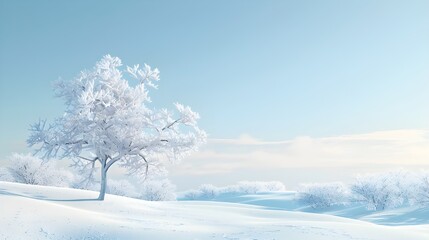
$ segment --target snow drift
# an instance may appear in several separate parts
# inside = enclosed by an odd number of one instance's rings
[[[0,239],[183,239],[298,239],[327,240],[335,239],[342,240],[351,239],[410,240],[429,239],[428,225],[410,226],[382,226],[367,222],[319,214],[299,212],[280,211],[257,206],[233,203],[191,201],[175,202],[152,202],[117,196],[107,195],[105,201],[96,201],[97,192],[73,189],[28,185],[15,183],[0,182]]]

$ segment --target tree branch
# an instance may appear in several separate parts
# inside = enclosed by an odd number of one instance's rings
[[[105,167],[106,169],[106,171],[116,162],[119,160],[120,160],[120,156],[114,157],[116,158],[112,158],[109,156],[107,157],[111,160],[108,162],[107,162]]]
[[[161,131],[165,131],[163,130],[167,129],[171,127],[175,124],[181,120],[181,118],[180,118],[176,120],[166,126],[161,129]]]
[[[145,173],[144,180],[146,180],[148,174],[148,170],[149,164],[145,157],[141,154],[139,152],[139,156],[144,160],[146,164]]]
[[[96,162],[94,161],[98,160],[98,157],[96,157],[93,159],[87,158],[82,156],[78,156],[79,158],[92,162]]]

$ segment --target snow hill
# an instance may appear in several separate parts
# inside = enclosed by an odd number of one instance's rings
[[[286,192],[275,192],[251,194],[221,193],[213,198],[209,199],[203,197],[192,200],[207,201],[239,203],[260,206],[264,207],[268,209],[304,212],[313,213],[325,214],[360,220],[371,222],[376,224],[397,226],[400,225],[414,225],[429,224],[429,207],[423,208],[415,206],[390,209],[382,211],[376,211],[368,210],[364,204],[355,203],[343,206],[335,206],[319,209],[315,209],[309,206],[304,205],[296,199],[296,192],[292,191]],[[179,200],[184,201],[191,200],[183,196],[185,194],[179,194]]]
[[[29,185],[5,182],[0,182],[0,239],[169,239],[270,239],[279,239],[344,240],[353,239],[368,240],[372,239],[389,240],[429,240],[429,225],[398,226],[383,226],[368,222],[321,214],[270,209],[259,206],[235,203],[200,201],[152,202],[110,195],[106,195],[106,200],[102,202],[94,200],[97,196],[96,192],[72,189]]]

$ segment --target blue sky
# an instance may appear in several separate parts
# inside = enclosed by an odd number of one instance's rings
[[[58,78],[69,79],[85,68],[91,68],[105,53],[120,57],[125,64],[147,63],[161,70],[159,90],[150,92],[154,107],[172,107],[175,101],[192,106],[202,116],[201,127],[207,131],[212,139],[242,139],[242,135],[265,141],[279,141],[307,136],[318,138],[403,129],[427,129],[429,125],[429,7],[429,1],[222,1],[0,1],[0,157],[4,158],[14,151],[26,151],[25,144],[29,124],[41,118],[52,119],[62,113],[63,106],[60,100],[53,98],[51,83]]]

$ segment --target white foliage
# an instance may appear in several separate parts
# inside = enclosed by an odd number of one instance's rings
[[[139,198],[150,201],[172,201],[176,200],[176,196],[175,191],[176,187],[168,180],[166,179],[162,179],[164,180],[155,180],[145,181],[142,186],[141,189],[141,193],[139,197]]]
[[[413,179],[412,180],[412,184],[410,184],[410,201],[412,205],[428,206],[429,204],[429,172],[427,171],[422,171],[422,172],[415,174]]]
[[[213,185],[209,184],[205,184],[201,185],[198,189],[189,190],[183,193],[183,198],[189,200],[208,200],[213,199],[217,197],[222,194],[230,195],[253,194],[267,192],[272,192],[285,191],[286,189],[283,183],[276,181],[262,182],[264,181],[242,181],[234,185],[230,185],[223,187],[217,187]]]
[[[181,195],[182,196],[181,198],[185,200],[200,200],[205,199],[202,192],[198,190],[194,189],[190,189],[192,190],[188,190]]]
[[[394,208],[402,205],[407,200],[408,192],[407,188],[408,184],[407,179],[407,173],[403,171],[393,171],[389,172],[375,174],[359,175],[351,186],[351,190],[355,195],[358,201],[360,201],[366,204],[368,209],[373,210],[384,210],[388,208]]]
[[[30,146],[39,146],[38,151],[42,152],[45,159],[55,156],[73,158],[75,162],[74,166],[81,170],[81,174],[90,176],[94,174],[96,166],[100,166],[102,188],[100,192],[100,199],[103,198],[106,174],[110,167],[115,164],[128,170],[128,174],[139,177],[143,180],[150,174],[161,174],[166,172],[165,167],[167,163],[175,163],[191,152],[196,150],[201,143],[205,142],[206,133],[198,128],[197,123],[199,115],[186,106],[176,103],[177,115],[172,111],[151,109],[147,105],[150,101],[148,94],[148,87],[156,87],[154,82],[159,81],[159,71],[145,64],[142,69],[137,65],[128,68],[124,73],[121,69],[122,63],[119,58],[106,55],[89,71],[83,71],[78,77],[71,81],[64,81],[56,83],[55,88],[56,95],[64,100],[66,107],[64,114],[49,125],[43,120],[31,126],[31,135],[27,141]],[[140,82],[134,87],[129,85],[124,75],[129,75]]]
[[[204,184],[200,186],[198,190],[200,193],[202,198],[208,199],[212,199],[219,195],[220,191],[216,186],[209,184]]]
[[[270,192],[285,191],[285,187],[283,183],[276,181],[270,181],[266,182],[260,181],[242,181],[237,184],[237,185],[230,187],[233,192],[235,187],[236,191],[240,193],[251,194],[252,194],[264,192]]]
[[[65,170],[57,168],[55,163],[51,161],[44,161],[36,157],[29,155],[18,154],[14,153],[10,159],[10,165],[7,169],[15,182],[29,184],[50,186],[54,186],[65,187],[69,186],[72,181],[73,177],[71,173]]]
[[[340,205],[346,205],[349,200],[350,193],[348,188],[343,184],[339,182],[335,182],[331,183],[322,183],[306,184],[302,185],[298,193],[298,199],[305,204],[307,204],[314,208],[326,208],[331,206]]]
[[[107,190],[106,191],[107,193],[122,196],[131,197],[135,197],[137,196],[137,192],[135,186],[134,186],[128,181],[123,179],[119,180],[116,180],[110,179],[108,182]]]
[[[200,186],[199,187],[199,188],[195,190],[190,190],[185,193],[185,198],[189,200],[199,200],[197,199],[204,200],[208,200],[213,199],[219,195],[221,192],[222,190],[223,189],[210,184],[204,184]]]

